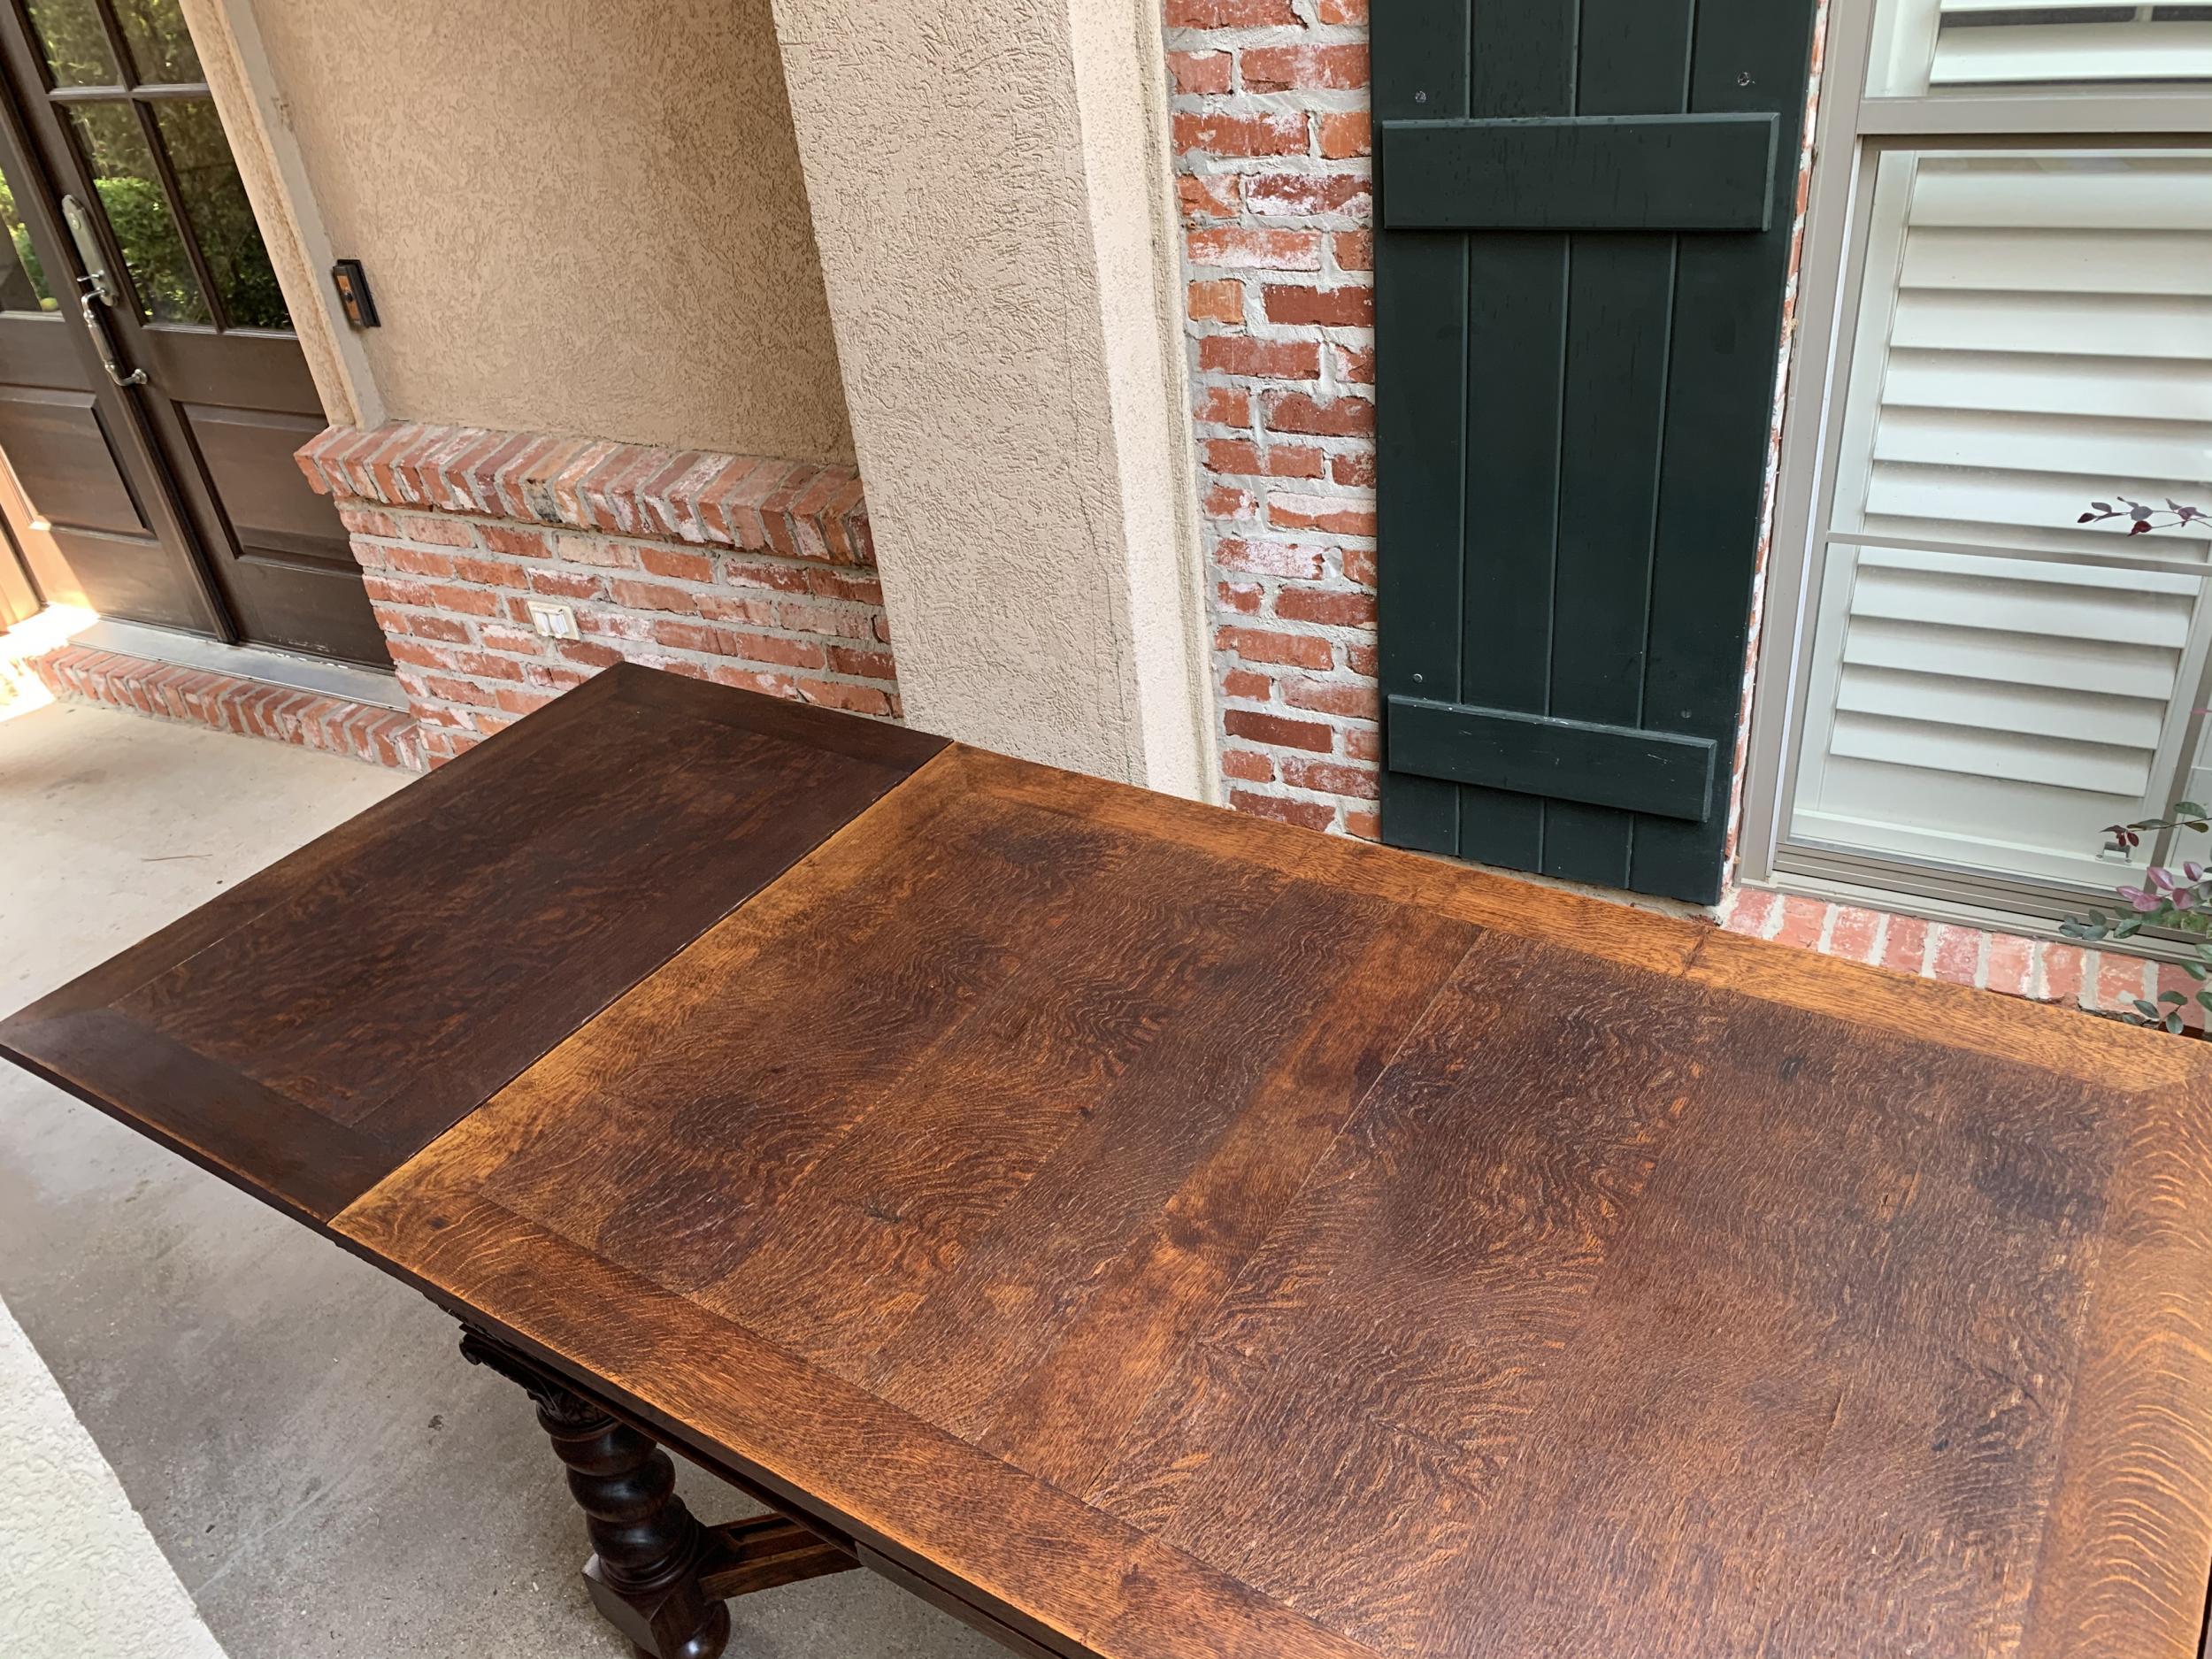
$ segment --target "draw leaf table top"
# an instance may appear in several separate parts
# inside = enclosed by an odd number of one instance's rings
[[[1027,1654],[1121,1659],[1845,1659],[1851,1655],[2182,1659],[2196,1652],[2212,1561],[2212,1064],[2200,1047],[1030,765],[855,718],[618,667],[10,1019],[0,1050],[428,1293],[469,1327],[464,1351],[526,1386],[587,1513],[594,1597],[644,1654],[718,1653],[733,1594],[858,1563],[885,1573]],[[766,1500],[782,1517],[710,1528],[671,1496],[669,1444]]]

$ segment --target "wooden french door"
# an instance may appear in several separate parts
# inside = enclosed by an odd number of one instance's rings
[[[308,488],[290,455],[323,426],[322,411],[176,0],[0,0],[1,214],[12,247],[0,250],[0,449],[96,607],[106,614],[253,643],[381,665],[388,660],[334,509]]]

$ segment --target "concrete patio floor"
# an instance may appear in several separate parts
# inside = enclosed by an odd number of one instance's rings
[[[230,1659],[364,1659],[426,1655],[547,1659],[628,1653],[590,1609],[576,1573],[585,1552],[581,1523],[519,1393],[458,1358],[452,1322],[419,1296],[218,1180],[16,1069],[0,1064],[0,1297],[28,1335]],[[403,785],[403,775],[283,746],[67,703],[0,717],[0,1011],[10,1011]],[[858,1571],[737,1601],[730,1653],[749,1659],[977,1659],[1002,1650],[887,1583]],[[749,1507],[728,1488],[683,1465],[680,1488],[705,1519],[726,1519]],[[42,1503],[39,1490],[0,1493],[0,1505]]]

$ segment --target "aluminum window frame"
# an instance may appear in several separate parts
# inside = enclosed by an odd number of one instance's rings
[[[2145,150],[2212,148],[2212,87],[2182,94],[2170,87],[2097,86],[2066,91],[1976,90],[1932,96],[1867,96],[1878,0],[1832,0],[1798,278],[1798,309],[1777,469],[1736,848],[1735,880],[1923,916],[2031,933],[2055,934],[2057,920],[2096,901],[2101,889],[2045,878],[1792,841],[1787,832],[1796,787],[1820,596],[1816,588],[1827,531],[1863,294],[1876,157],[1893,150],[1945,151],[2108,147]],[[2193,710],[2212,700],[2212,564],[2185,566],[2204,582],[2179,684],[2195,688]],[[2190,714],[2168,785],[2180,788],[2206,716]],[[2149,568],[2177,568],[2178,561],[2129,560]]]

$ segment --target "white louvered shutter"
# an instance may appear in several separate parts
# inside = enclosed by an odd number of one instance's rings
[[[2101,826],[2164,806],[2204,657],[2204,582],[2194,574],[2115,568],[2116,553],[2206,562],[2208,535],[2166,531],[2128,539],[2124,526],[2076,527],[2087,503],[2120,495],[2212,507],[2212,154],[1886,155],[1878,175],[1859,331],[1836,465],[1833,530],[1853,539],[1827,544],[1791,832],[1798,840],[2019,874],[2104,883],[2112,872],[2097,858]]]
[[[1885,9],[1882,46],[1872,91],[1912,96],[1982,88],[2124,85],[2200,81],[2212,76],[2212,17],[2201,4],[2102,4],[2079,0],[1896,0]]]

